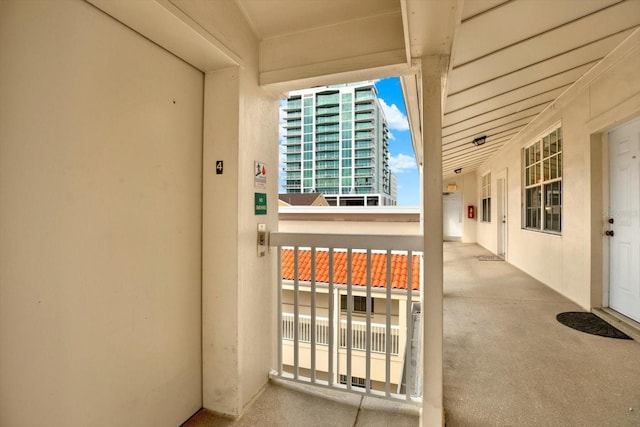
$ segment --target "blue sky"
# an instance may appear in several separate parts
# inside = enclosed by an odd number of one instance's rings
[[[419,176],[413,148],[399,78],[393,77],[377,81],[376,86],[381,103],[385,113],[390,132],[389,148],[390,152],[390,169],[396,175],[398,182],[398,205],[407,206],[418,206],[420,201],[419,196]]]
[[[389,148],[390,152],[390,168],[397,178],[398,186],[398,196],[397,205],[402,206],[418,206],[420,201],[419,190],[419,176],[410,134],[399,78],[394,77],[379,80],[375,83],[383,110],[390,130]],[[284,184],[283,164],[280,168],[280,185]],[[280,118],[280,141],[282,139],[284,120]],[[280,145],[281,161],[284,162],[284,147]],[[282,109],[287,101],[283,100],[281,106]]]

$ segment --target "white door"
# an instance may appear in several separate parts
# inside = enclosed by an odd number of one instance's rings
[[[443,232],[444,240],[453,241],[462,241],[462,193],[443,193]]]
[[[610,218],[609,230],[610,254],[609,307],[635,320],[640,321],[640,134],[640,119],[609,132],[610,182]]]
[[[497,214],[498,228],[497,226],[498,234],[497,238],[498,250],[498,255],[506,258],[507,246],[507,195],[506,193],[507,189],[506,172],[498,175],[496,180],[497,188]]]

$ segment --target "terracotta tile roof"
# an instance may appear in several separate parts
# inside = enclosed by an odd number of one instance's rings
[[[391,254],[392,289],[407,289],[407,255]],[[386,274],[387,254],[372,253],[372,287],[386,288]],[[366,286],[366,253],[360,252],[352,252],[352,284]],[[334,251],[334,284],[347,284],[347,253]],[[328,251],[317,250],[316,255],[316,283],[328,283],[329,270],[328,261]],[[299,281],[311,281],[311,252],[307,250],[299,250]],[[292,249],[282,249],[282,279],[289,280],[294,280],[294,255]],[[420,264],[420,259],[418,255],[412,255],[412,290],[419,290]]]

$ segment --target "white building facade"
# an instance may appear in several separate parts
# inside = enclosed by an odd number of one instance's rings
[[[373,82],[367,82],[329,86],[290,92],[285,108],[285,176],[284,190],[288,193],[320,192],[333,206],[387,206],[396,204],[396,191],[389,166],[389,132],[386,120]]]

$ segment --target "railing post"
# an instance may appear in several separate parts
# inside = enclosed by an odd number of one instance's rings
[[[368,393],[371,389],[371,333],[372,335],[371,326],[372,308],[371,289],[372,273],[371,269],[372,257],[371,250],[367,249],[366,266],[366,368],[366,390]]]
[[[412,278],[413,268],[412,270],[413,262],[413,252],[408,250],[407,259],[407,283],[406,304],[405,308],[406,314],[405,350],[405,364],[404,368],[405,376],[405,389],[406,399],[410,401],[411,393],[411,382],[412,378],[411,361],[412,339],[413,335],[412,318],[412,312],[411,308],[412,300],[412,286],[413,282]]]
[[[314,382],[316,381],[316,320],[316,249],[314,246],[311,250],[311,302],[310,300],[311,307],[311,334],[310,338],[311,342],[311,381]]]
[[[297,379],[299,374],[299,247],[295,245],[294,250],[294,361],[293,374],[295,379]]]
[[[385,343],[385,392],[388,397],[390,394],[390,372],[391,336],[391,311],[392,307],[391,302],[392,274],[392,254],[391,250],[387,250],[386,255],[386,320]]]
[[[283,368],[283,328],[282,305],[282,250],[281,246],[277,246],[277,288],[277,302],[278,306],[277,313],[277,340],[278,338],[277,347],[277,367],[278,375],[282,376]]]

